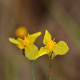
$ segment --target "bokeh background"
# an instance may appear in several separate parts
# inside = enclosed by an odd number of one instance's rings
[[[51,74],[52,80],[80,80],[80,1],[78,0],[0,0],[0,80],[33,80],[33,78],[31,70],[30,62],[27,58],[23,56],[21,52],[14,44],[10,43],[8,39],[9,37],[16,38],[15,31],[17,28],[21,26],[25,26],[30,34],[40,31],[42,32],[42,35],[38,38],[37,39],[35,43],[39,48],[42,46],[44,46],[42,42],[43,41],[43,37],[46,29],[51,33],[53,39],[54,37],[56,42],[57,42],[61,40],[65,41],[68,44],[69,48],[69,52],[65,55],[61,56],[57,56],[53,59],[52,72],[52,76]],[[46,55],[45,55],[41,57],[34,61],[33,61],[36,74],[37,78],[37,80],[48,80],[49,64],[49,57]]]

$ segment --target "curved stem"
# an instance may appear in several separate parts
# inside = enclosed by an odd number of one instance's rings
[[[33,61],[31,59],[30,61],[32,70],[33,78],[35,80],[36,80],[36,77],[33,65]]]
[[[50,57],[50,62],[49,73],[49,79],[47,80],[51,80],[51,71],[52,63],[52,59]]]

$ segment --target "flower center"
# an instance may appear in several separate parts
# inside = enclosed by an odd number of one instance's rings
[[[30,43],[29,38],[30,40],[30,37],[28,33],[28,37],[24,37],[24,40],[20,39],[22,38],[17,38],[21,41],[22,41],[23,44],[21,45],[17,45],[20,49],[24,49],[27,45],[28,47]]]
[[[50,40],[46,46],[51,52],[53,48],[56,43],[57,42],[55,42],[51,40]]]
[[[28,46],[30,42],[28,38],[26,36],[25,39],[23,41],[24,45],[27,46]]]

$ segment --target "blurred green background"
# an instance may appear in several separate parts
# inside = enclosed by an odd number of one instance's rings
[[[53,59],[52,72],[52,76],[51,74],[52,80],[80,80],[80,1],[78,0],[0,0],[0,80],[33,80],[32,72],[31,69],[30,62],[27,58],[23,56],[20,50],[13,44],[9,42],[8,38],[10,37],[17,38],[15,34],[15,30],[19,27],[21,26],[25,26],[30,34],[40,31],[42,32],[42,35],[39,37],[38,38],[35,43],[39,48],[42,46],[44,46],[42,42],[43,41],[43,37],[46,29],[51,33],[53,39],[54,37],[56,42],[57,42],[61,40],[65,41],[68,44],[69,48],[69,52],[65,55],[61,56],[57,56]],[[34,61],[33,61],[37,78],[37,80],[48,80],[49,64],[49,57],[46,55],[45,55],[41,57]]]

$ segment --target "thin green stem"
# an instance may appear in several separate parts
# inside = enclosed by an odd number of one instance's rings
[[[50,58],[50,62],[49,73],[49,79],[47,80],[51,80],[51,72],[52,62],[52,58]]]
[[[36,80],[36,77],[33,65],[33,61],[31,59],[30,61],[32,70],[33,78],[35,80]]]

